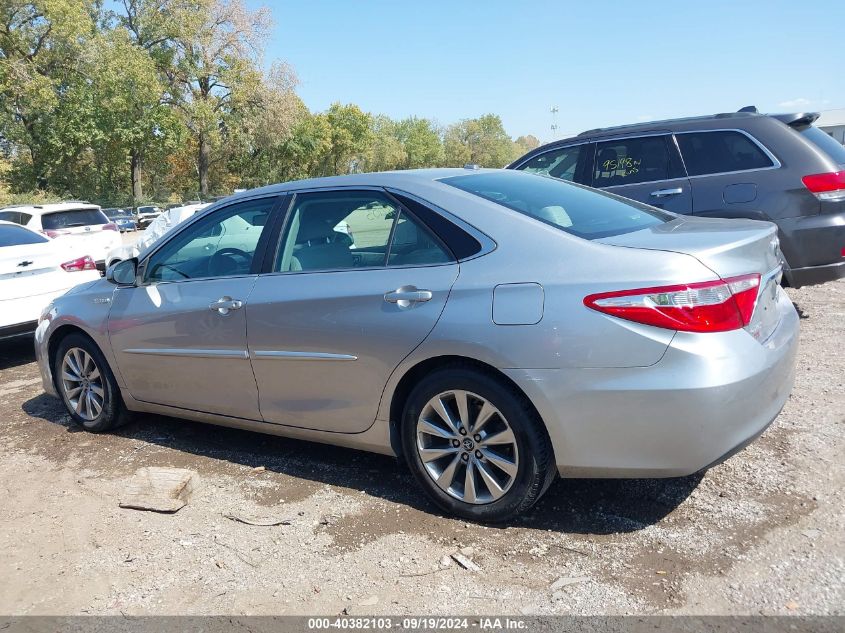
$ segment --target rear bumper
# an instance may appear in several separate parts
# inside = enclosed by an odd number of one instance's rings
[[[713,334],[677,333],[662,359],[651,367],[505,371],[532,399],[546,424],[554,448],[558,471],[564,477],[669,477],[690,475],[724,459],[763,432],[783,408],[792,388],[798,341],[798,317],[785,292],[779,290],[778,305],[781,321],[769,339],[762,344],[744,330]]]
[[[804,286],[820,284],[845,278],[845,258],[843,261],[833,264],[795,269],[791,269],[785,273],[787,281],[791,287],[798,288]]]
[[[777,221],[781,243],[781,249],[790,267],[785,273],[787,281],[792,287],[817,284],[845,277],[845,258],[842,253],[845,248],[845,211],[782,219]]]

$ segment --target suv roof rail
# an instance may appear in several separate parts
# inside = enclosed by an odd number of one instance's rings
[[[578,134],[579,137],[592,135],[605,132],[613,132],[652,126],[658,126],[662,124],[666,124],[691,121],[703,121],[715,119],[765,116],[758,113],[744,109],[738,112],[730,112],[699,116],[683,117],[630,124],[591,129]]]

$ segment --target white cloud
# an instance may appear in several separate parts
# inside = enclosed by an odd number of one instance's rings
[[[778,107],[789,108],[798,108],[807,107],[813,104],[813,101],[802,97],[778,103]]]

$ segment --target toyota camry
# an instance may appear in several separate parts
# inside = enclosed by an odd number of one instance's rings
[[[94,433],[110,430],[134,413],[153,413],[395,455],[404,461],[423,490],[445,511],[474,520],[502,521],[532,506],[556,477],[671,477],[692,474],[722,461],[762,433],[778,414],[791,391],[796,357],[798,316],[779,283],[782,263],[775,224],[682,216],[557,179],[512,170],[442,169],[353,175],[293,182],[239,193],[200,212],[133,257],[110,267],[105,277],[54,300],[42,313],[36,334],[37,355],[46,391],[60,398],[77,424]]]

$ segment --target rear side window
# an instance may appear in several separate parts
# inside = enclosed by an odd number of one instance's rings
[[[587,149],[585,144],[559,148],[534,157],[519,167],[518,169],[531,173],[550,176],[568,181],[575,181],[577,168],[583,152]]]
[[[527,174],[520,171],[508,170],[445,178],[442,182],[524,214],[584,239],[595,239],[632,232],[670,221],[674,216],[636,202],[549,177]]]
[[[23,212],[13,211],[0,211],[0,221],[12,222],[16,224],[25,225],[28,223],[32,216]]]
[[[108,219],[99,209],[80,209],[76,210],[63,211],[42,215],[41,221],[43,230],[53,230],[83,226],[98,225],[108,224]]]
[[[744,134],[734,131],[709,131],[703,132],[680,133],[676,135],[683,159],[689,176],[695,176],[742,171],[771,167],[775,165],[760,147]]]
[[[675,153],[668,143],[669,135],[655,135],[657,136],[636,137],[597,143],[593,175],[593,186],[600,188],[673,179],[684,176]]]
[[[11,246],[34,244],[47,242],[48,239],[38,234],[19,226],[4,225],[0,225],[0,247]]]
[[[808,126],[803,129],[797,129],[801,135],[825,152],[834,162],[841,165],[845,163],[845,147],[834,138],[817,127],[812,126]]]

